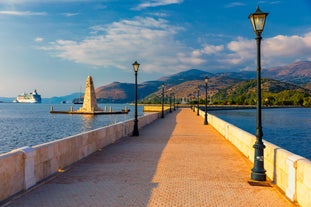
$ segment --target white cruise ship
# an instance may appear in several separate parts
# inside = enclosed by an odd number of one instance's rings
[[[31,93],[27,93],[29,94],[24,93],[17,96],[17,98],[12,102],[21,103],[41,103],[41,95],[37,93],[37,91],[35,90]]]

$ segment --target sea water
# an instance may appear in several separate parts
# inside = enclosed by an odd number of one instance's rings
[[[49,111],[52,104],[28,104],[0,103],[0,154],[25,146],[32,146],[62,138],[123,121],[133,119],[134,117],[134,107],[127,104],[98,104],[102,109],[106,108],[108,110],[119,111],[126,107],[131,109],[130,114],[108,115],[98,115],[94,116],[90,115],[50,114]],[[264,134],[263,139],[287,150],[311,160],[311,108],[272,108],[262,110],[262,124]],[[256,128],[256,110],[252,109],[246,109],[244,110],[229,110],[207,111],[210,113],[252,134],[255,134]],[[82,105],[62,104],[53,104],[55,110],[59,110],[68,111],[72,106],[75,111]],[[143,107],[138,105],[138,116],[143,115]]]
[[[128,114],[99,115],[93,116],[91,115],[49,114],[50,108],[52,105],[55,111],[69,111],[72,106],[75,111],[83,105],[63,104],[32,104],[10,103],[0,103],[0,154],[10,151],[14,149],[26,146],[33,146],[80,133],[112,124],[135,118],[134,117],[134,107],[127,104],[98,104],[102,109],[106,108],[108,112],[111,106],[113,111],[120,111],[126,107],[131,110]],[[143,108],[138,105],[138,116],[143,115]]]
[[[304,157],[311,160],[311,108],[269,108],[267,109],[262,109],[262,115],[263,139],[272,143],[291,152]],[[208,111],[208,113],[212,114],[244,130],[250,133],[255,135],[256,129],[256,109],[246,109],[244,110],[230,110]]]

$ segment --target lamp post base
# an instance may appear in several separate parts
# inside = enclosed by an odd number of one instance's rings
[[[139,136],[139,131],[138,130],[134,130],[132,135],[135,136]]]
[[[251,174],[251,178],[252,180],[261,181],[266,181],[266,176],[265,172],[252,172]]]
[[[139,136],[138,124],[138,120],[134,120],[134,125],[133,134],[131,135],[135,136]]]
[[[207,116],[207,114],[205,114],[204,125],[208,125]]]
[[[266,171],[264,168],[264,150],[265,146],[262,142],[257,140],[253,147],[254,147],[255,152],[254,157],[254,167],[252,168],[251,177],[252,180],[261,181],[266,181]],[[261,141],[261,132],[256,132],[260,135],[256,135],[258,138],[259,136]],[[261,131],[260,129],[259,131]]]

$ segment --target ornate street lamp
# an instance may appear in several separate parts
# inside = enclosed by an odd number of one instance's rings
[[[197,116],[199,116],[199,98],[200,94],[200,90],[198,87],[197,92]]]
[[[207,89],[208,79],[209,81],[208,77],[205,77],[204,82],[205,80],[205,112],[204,125],[208,125],[207,114]]]
[[[176,100],[175,97],[175,93],[173,93],[173,109],[175,112],[176,108],[175,104]]]
[[[256,35],[257,51],[257,104],[256,127],[256,141],[253,147],[255,149],[254,156],[254,167],[252,168],[251,179],[258,181],[266,181],[266,171],[264,168],[264,150],[265,146],[262,141],[263,133],[262,128],[261,105],[261,51],[260,47],[262,36],[261,38],[261,33],[263,32],[265,24],[266,18],[268,14],[263,12],[257,7],[255,13],[251,13],[248,17],[252,23],[253,29]]]
[[[138,126],[137,109],[137,93],[138,95],[137,86],[137,75],[140,64],[136,61],[132,64],[133,66],[133,67],[135,74],[135,114],[134,125],[133,136],[139,136]]]
[[[170,109],[169,111],[171,114],[172,110],[172,94],[170,94],[169,97],[169,103]]]
[[[161,87],[162,89],[162,109],[161,118],[164,118],[164,90],[165,86],[163,82]]]
[[[195,112],[195,92],[192,97],[191,95],[191,103],[193,112]]]

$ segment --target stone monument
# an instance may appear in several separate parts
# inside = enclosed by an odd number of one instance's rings
[[[93,81],[91,76],[88,76],[86,81],[86,85],[84,97],[83,105],[79,110],[78,108],[77,112],[81,112],[92,113],[96,111],[100,111],[102,110],[98,107],[96,98],[94,86]]]
[[[93,81],[91,76],[88,76],[86,82],[86,86],[85,90],[84,99],[82,107],[77,110],[73,110],[73,106],[69,111],[55,111],[53,106],[52,108],[51,106],[50,113],[57,114],[86,114],[90,115],[109,114],[127,114],[131,111],[130,110],[126,108],[119,111],[112,111],[112,107],[110,107],[110,111],[106,111],[106,108],[104,111],[98,107],[95,92]]]

